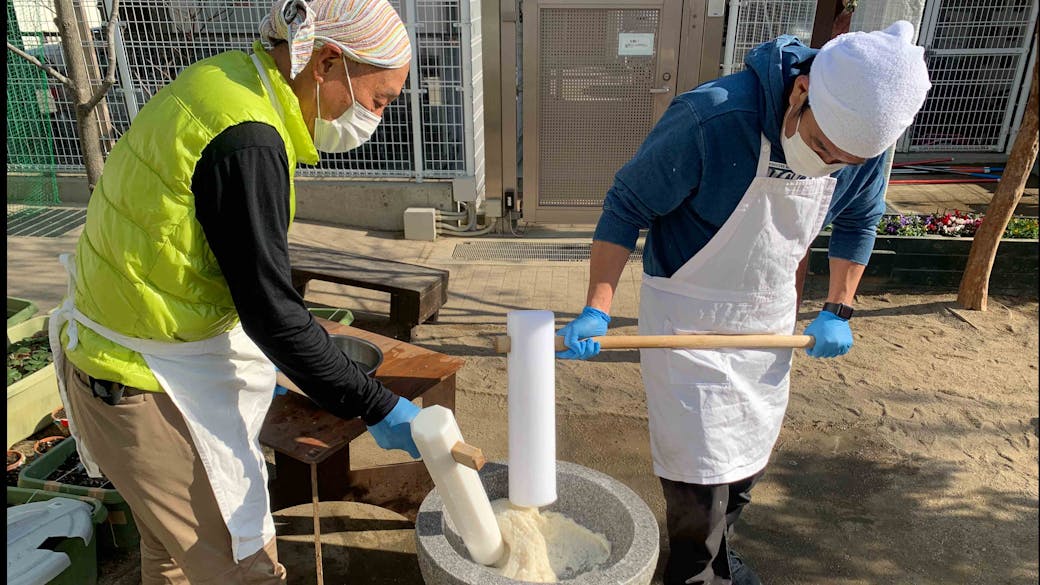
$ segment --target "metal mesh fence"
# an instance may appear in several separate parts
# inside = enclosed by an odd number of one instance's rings
[[[813,0],[730,0],[729,8],[730,12],[729,25],[723,70],[724,75],[744,70],[744,58],[749,51],[760,44],[785,34],[793,35],[808,44],[812,34],[817,2]]]
[[[1038,0],[929,0],[926,17],[921,20],[922,0],[885,4],[866,4],[873,19],[889,23],[897,17],[920,22],[920,43],[926,47],[926,57],[933,87],[915,123],[899,142],[899,151],[1003,151],[1006,147],[1025,72],[1030,46],[1034,41]],[[816,6],[816,0],[731,0],[725,52],[724,75],[742,70],[744,57],[755,46],[783,34],[792,34],[806,42],[811,36]]]
[[[926,48],[926,58],[933,86],[914,124],[905,135],[902,146],[911,151],[1001,151],[1005,149],[1026,69],[1028,53],[1034,38],[1038,4],[1036,0],[935,0],[931,6],[922,33],[922,43]]]
[[[409,77],[401,97],[385,110],[382,123],[370,142],[347,154],[323,155],[319,165],[300,167],[300,175],[332,177],[451,177],[463,175],[466,169],[465,135],[469,122],[463,118],[462,65],[468,49],[461,41],[460,0],[390,0],[414,33],[415,52],[419,65]],[[137,110],[156,92],[177,77],[180,71],[194,62],[228,50],[249,50],[257,35],[258,24],[270,7],[270,0],[166,0],[121,0],[117,44],[118,79],[98,114],[107,150],[126,129]],[[111,0],[83,0],[76,5],[85,41],[81,50],[95,83],[100,83],[107,66],[105,24]],[[63,87],[51,81],[53,139],[60,171],[82,171],[72,101]],[[53,25],[38,24],[47,63],[64,71],[64,58]],[[52,0],[31,0],[44,6]]]
[[[1036,18],[1032,10],[1036,2],[1032,0],[942,0],[939,7],[937,25],[929,46],[934,50],[979,50],[1016,51],[1028,45],[1032,19]]]
[[[383,120],[370,141],[359,148],[346,153],[334,154],[322,154],[318,165],[312,167],[301,165],[299,174],[303,175],[327,177],[358,176],[389,177],[406,177],[417,176],[414,135],[412,128],[415,117],[410,103],[415,85],[413,76],[409,75],[400,98],[384,109]],[[392,4],[405,21],[409,23],[409,14],[400,0],[390,0]],[[421,51],[412,46],[415,54]]]
[[[56,164],[51,123],[54,107],[48,91],[47,74],[11,51],[7,51],[7,83],[6,90],[8,183],[8,225],[16,212],[30,213],[40,206],[57,204]],[[31,54],[38,51],[45,44],[41,34],[22,30],[20,23],[29,20],[33,7],[27,3],[16,10],[15,1],[7,0],[7,41],[18,48]]]
[[[416,5],[418,12],[417,37],[419,41],[419,74],[424,83],[422,95],[423,134],[424,158],[427,172],[463,171],[464,158],[460,156],[464,147],[463,125],[462,121],[464,92],[463,84],[460,22],[459,13],[460,7],[457,1],[417,0]]]
[[[1007,130],[1010,97],[1018,86],[1016,82],[1017,58],[1009,55],[936,55],[929,59],[930,76],[933,86],[923,107],[910,131],[910,149],[916,151],[973,151],[1002,150]]]

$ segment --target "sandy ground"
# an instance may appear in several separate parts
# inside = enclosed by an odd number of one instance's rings
[[[800,353],[795,357],[790,407],[774,457],[738,527],[735,545],[768,585],[840,583],[850,585],[1028,584],[1038,580],[1038,306],[1035,300],[996,298],[986,314],[954,310],[954,295],[904,295],[860,296],[854,321],[855,345],[849,356],[833,360],[813,360]],[[557,371],[558,457],[594,468],[621,480],[642,496],[661,521],[664,505],[650,463],[645,402],[636,352],[614,352],[587,363],[560,362]],[[459,375],[457,415],[467,441],[482,446],[491,460],[507,457],[505,358],[491,353],[487,335],[502,331],[497,325],[426,325],[418,329],[416,343],[446,353],[464,356],[468,363]],[[101,585],[126,585],[139,582],[136,552],[101,559]],[[312,565],[302,565],[291,582],[313,583]],[[635,332],[635,322],[619,318],[617,333]],[[389,574],[365,582],[404,583]],[[807,303],[799,329],[813,316]]]
[[[860,298],[854,325],[855,347],[844,359],[813,360],[802,353],[795,358],[790,406],[773,460],[738,528],[735,544],[768,585],[816,583],[871,584],[1030,583],[1037,582],[1038,412],[1037,303],[1000,298],[986,314],[954,311],[953,295],[885,295]],[[664,504],[650,466],[645,402],[636,352],[620,352],[586,363],[561,362],[557,369],[559,456],[616,476],[640,494],[662,521]],[[467,356],[468,364],[461,374],[458,416],[467,440],[482,445],[492,457],[505,457],[506,378],[504,358],[471,349],[482,341],[471,327],[424,327],[424,346]],[[634,323],[622,323],[619,332],[635,332]],[[805,310],[800,328],[813,316]]]

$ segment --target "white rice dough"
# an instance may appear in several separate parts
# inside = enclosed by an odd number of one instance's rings
[[[555,583],[562,578],[570,578],[590,570],[606,561],[610,555],[610,544],[605,537],[579,525],[565,515],[555,512],[542,512],[536,508],[520,508],[512,506],[506,498],[492,502],[492,507],[501,530],[507,553],[497,566],[497,570],[506,577],[518,580],[548,583]]]

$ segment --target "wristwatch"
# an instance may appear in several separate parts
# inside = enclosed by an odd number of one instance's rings
[[[825,302],[822,310],[830,312],[848,321],[852,316],[854,312],[853,308],[847,305],[839,303]]]

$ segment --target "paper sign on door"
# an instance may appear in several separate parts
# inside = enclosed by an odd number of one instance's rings
[[[619,33],[619,39],[618,56],[650,56],[654,55],[655,37],[654,33]]]

